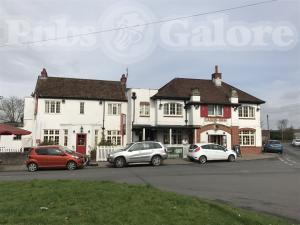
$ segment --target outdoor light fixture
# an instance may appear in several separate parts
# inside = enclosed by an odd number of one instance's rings
[[[134,100],[136,100],[137,96],[136,97],[136,92],[132,92],[132,94],[131,98]]]
[[[62,103],[64,104],[65,103],[65,99],[62,99]]]
[[[195,109],[198,110],[199,109],[199,105],[195,105]]]
[[[99,104],[102,105],[102,100],[101,101],[100,99]]]
[[[80,133],[83,133],[83,127],[81,125],[80,129]]]

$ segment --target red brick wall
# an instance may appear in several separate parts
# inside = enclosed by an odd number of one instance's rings
[[[254,147],[250,146],[241,146],[241,151],[242,155],[245,154],[261,154],[262,150],[262,149],[261,147],[257,147],[253,146]]]
[[[200,143],[201,141],[201,129],[199,128],[200,129],[196,129],[196,138],[197,138],[195,143]]]
[[[239,136],[239,127],[237,126],[232,126],[231,129],[231,140],[232,146],[237,145],[241,144],[240,143]]]

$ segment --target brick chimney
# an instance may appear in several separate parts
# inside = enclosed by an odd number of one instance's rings
[[[121,76],[121,77],[120,81],[122,86],[125,88],[126,88],[127,80],[128,76],[124,74]]]
[[[222,86],[222,73],[219,73],[218,66],[217,64],[215,67],[215,73],[212,74],[212,80],[216,86]]]
[[[47,72],[45,68],[44,67],[40,74],[39,78],[42,79],[46,79],[48,76]]]

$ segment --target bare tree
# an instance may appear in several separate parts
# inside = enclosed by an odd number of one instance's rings
[[[278,128],[281,132],[281,138],[283,142],[284,139],[284,131],[287,129],[288,125],[288,120],[286,119],[281,119],[283,120],[279,120],[277,126],[278,124]]]
[[[21,98],[13,96],[5,98],[4,98],[0,100],[0,120],[4,121],[5,122],[15,123],[22,122],[24,113],[24,100]]]

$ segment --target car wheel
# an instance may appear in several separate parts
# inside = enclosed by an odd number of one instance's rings
[[[34,172],[38,170],[38,167],[36,163],[29,163],[27,166],[29,172]]]
[[[235,160],[235,156],[233,155],[229,155],[228,160],[230,162],[234,162]]]
[[[70,170],[75,170],[77,167],[76,163],[73,161],[69,161],[67,164],[67,169]]]
[[[208,161],[207,160],[206,156],[202,156],[199,158],[199,162],[202,164],[204,164]]]
[[[116,158],[114,162],[114,166],[117,168],[121,168],[125,166],[125,162],[126,163],[124,158],[123,157],[119,157],[117,158]]]
[[[151,164],[154,166],[159,166],[161,163],[161,157],[157,155],[155,156],[153,156],[151,160]]]

